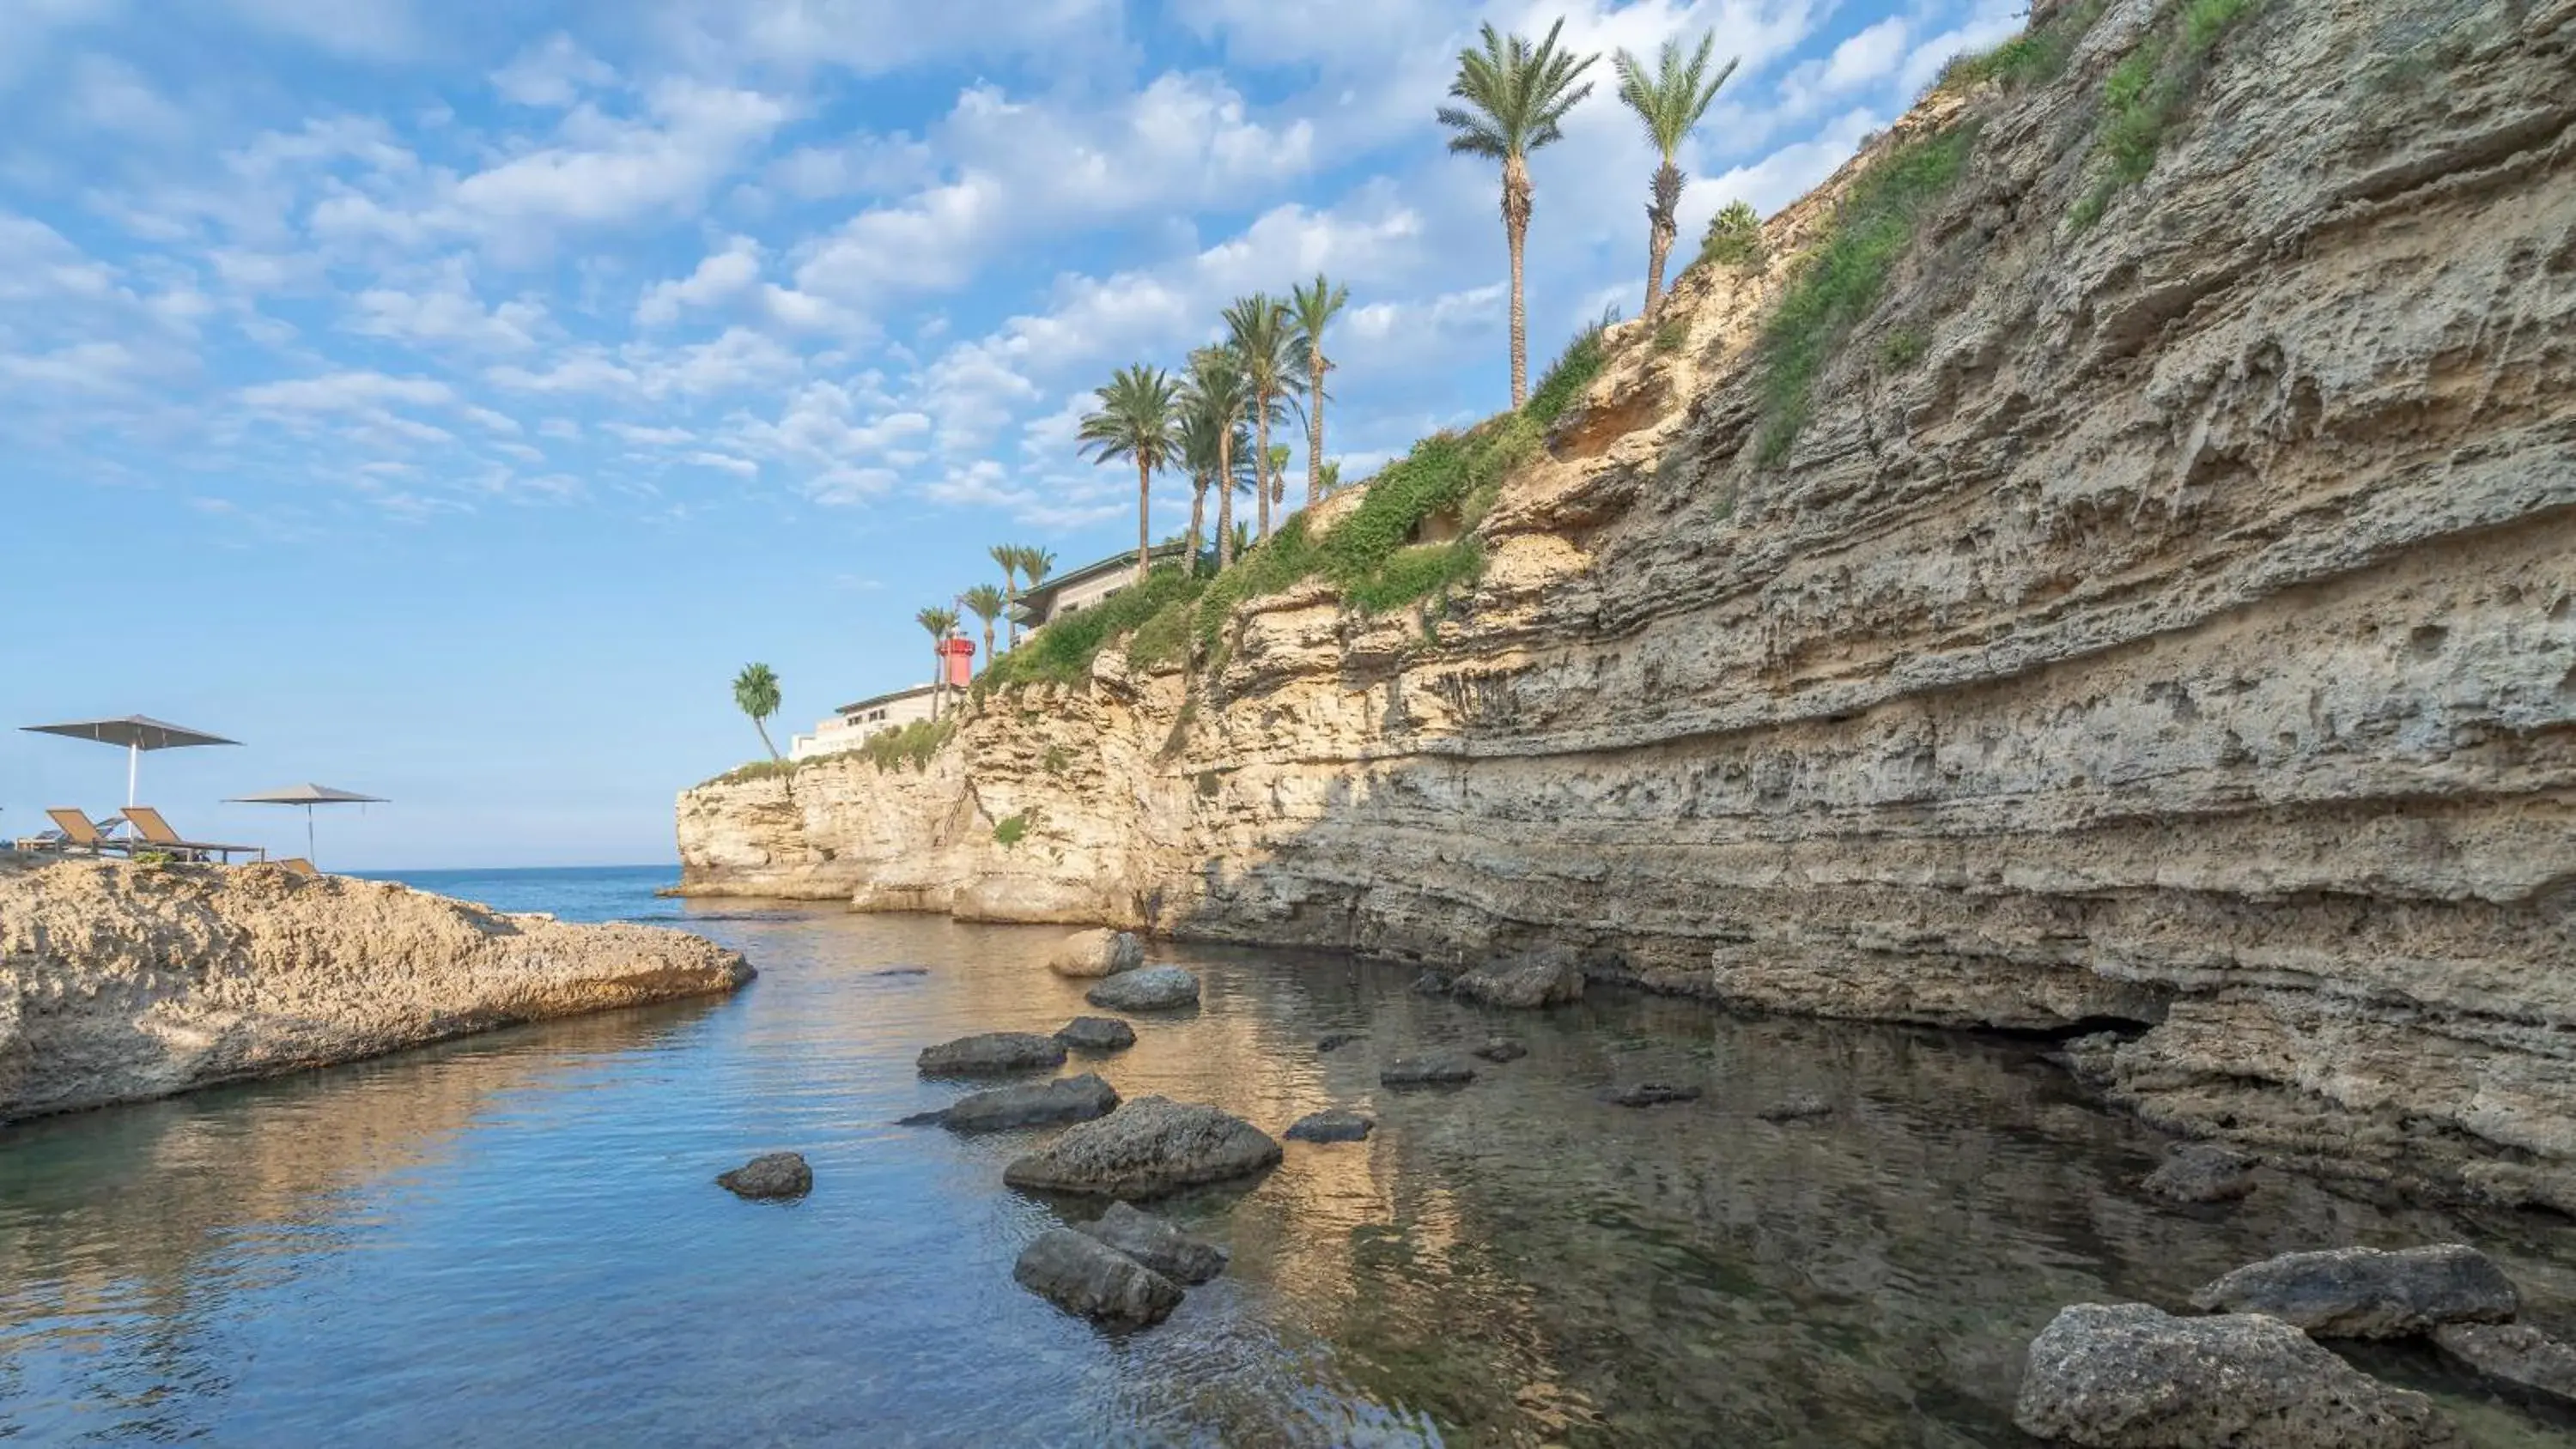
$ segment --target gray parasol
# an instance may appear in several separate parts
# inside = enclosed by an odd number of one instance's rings
[[[307,813],[308,833],[308,858],[318,869],[318,857],[314,847],[313,808],[318,805],[339,804],[390,803],[380,798],[308,783],[241,797],[229,797],[228,803],[260,803],[303,807]]]
[[[135,798],[140,752],[207,745],[238,745],[237,741],[138,715],[123,717],[21,727],[26,731],[52,734],[127,747],[129,754],[128,806],[137,803]]]

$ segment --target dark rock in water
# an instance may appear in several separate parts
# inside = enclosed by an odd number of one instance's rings
[[[921,1075],[991,1075],[1055,1068],[1066,1060],[1065,1046],[1054,1037],[1024,1032],[990,1032],[962,1038],[924,1049],[916,1061]]]
[[[1399,1087],[1464,1084],[1473,1081],[1476,1072],[1461,1056],[1445,1052],[1398,1058],[1380,1071],[1381,1084],[1388,1087]]]
[[[2142,1187],[2152,1195],[2179,1203],[2212,1203],[2239,1200],[2256,1190],[2253,1160],[2227,1147],[2210,1143],[2184,1143],[2170,1150],[2165,1161],[2142,1181]]]
[[[2228,1273],[2193,1295],[2192,1304],[2206,1312],[2261,1313],[2321,1337],[2392,1338],[2427,1332],[2443,1324],[2509,1321],[2520,1305],[2515,1286],[2490,1259],[2467,1245],[2449,1244],[2387,1252],[2363,1247],[2281,1255]]]
[[[722,1174],[715,1179],[719,1184],[741,1197],[749,1199],[777,1199],[799,1197],[811,1191],[812,1175],[807,1162],[798,1153],[782,1152],[758,1156],[741,1167]]]
[[[1426,970],[1417,976],[1410,989],[1417,994],[1428,996],[1442,996],[1449,992],[1451,979],[1435,971]]]
[[[1023,1251],[1014,1266],[1014,1280],[1071,1313],[1121,1327],[1146,1327],[1162,1321],[1182,1301],[1182,1290],[1168,1279],[1089,1235],[1058,1227],[1042,1234]]]
[[[1452,995],[1481,1005],[1518,1009],[1530,1009],[1574,1003],[1581,999],[1586,980],[1572,953],[1559,947],[1513,955],[1478,967],[1456,978],[1448,987]]]
[[[1104,1118],[1072,1127],[1044,1149],[1012,1161],[1005,1170],[1005,1182],[1013,1187],[1128,1198],[1152,1197],[1187,1187],[1245,1176],[1277,1164],[1283,1156],[1280,1144],[1244,1120],[1210,1106],[1176,1103],[1157,1095],[1127,1103]]]
[[[2383,1386],[2286,1324],[2257,1314],[2182,1319],[2145,1305],[2083,1304],[2063,1309],[2032,1343],[2014,1417],[2022,1431],[2044,1440],[2096,1449],[2178,1449],[2182,1446],[2229,1446],[2233,1449],[2424,1449],[2456,1443],[2455,1431],[2424,1395]]]
[[[2448,1354],[2490,1378],[2571,1404],[2576,1404],[2576,1349],[2524,1324],[2448,1324],[2433,1330],[2433,1341]]]
[[[1077,1226],[1077,1230],[1129,1257],[1145,1267],[1179,1283],[1194,1285],[1209,1281],[1223,1272],[1230,1258],[1226,1250],[1180,1231],[1163,1219],[1120,1202],[1113,1202],[1097,1221]]]
[[[1517,1060],[1527,1055],[1527,1048],[1519,1042],[1503,1038],[1493,1038],[1473,1050],[1473,1055],[1492,1063],[1506,1063]]]
[[[1099,1075],[1086,1074],[1038,1083],[1018,1084],[974,1093],[941,1111],[901,1119],[904,1125],[941,1125],[955,1131],[971,1133],[1093,1120],[1117,1107],[1120,1096]]]
[[[1154,966],[1122,973],[1106,979],[1086,993],[1086,1001],[1096,1007],[1110,1010],[1133,1011],[1166,1010],[1196,1005],[1200,997],[1200,982],[1191,972],[1175,966]]]
[[[1344,1046],[1365,1040],[1365,1033],[1352,1031],[1328,1032],[1317,1039],[1315,1050],[1320,1054],[1328,1054]]]
[[[1300,1119],[1288,1128],[1285,1135],[1288,1139],[1324,1143],[1359,1141],[1368,1137],[1376,1125],[1374,1119],[1353,1111],[1336,1109],[1312,1113]]]
[[[1756,1115],[1765,1121],[1780,1122],[1816,1118],[1831,1115],[1835,1110],[1834,1105],[1820,1094],[1802,1091],[1793,1093],[1759,1110]]]
[[[2116,1032],[2101,1031],[2067,1039],[2049,1057],[2062,1065],[2080,1082],[2095,1088],[2108,1087],[2115,1079],[2115,1055],[2128,1039]]]
[[[1136,1037],[1131,1024],[1116,1018],[1078,1015],[1055,1033],[1055,1038],[1070,1048],[1096,1052],[1121,1050],[1134,1045]]]
[[[914,966],[890,968],[867,973],[870,977],[887,978],[921,977],[929,974],[927,968]]]
[[[1616,1088],[1606,1094],[1606,1100],[1620,1106],[1638,1108],[1697,1100],[1703,1094],[1699,1087],[1647,1082]]]

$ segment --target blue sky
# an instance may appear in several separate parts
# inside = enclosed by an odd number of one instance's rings
[[[1079,461],[1070,434],[1090,388],[1131,359],[1176,366],[1234,295],[1327,272],[1349,284],[1329,449],[1355,478],[1429,429],[1480,418],[1505,402],[1504,259],[1491,165],[1446,155],[1433,115],[1459,49],[1482,19],[1602,50],[1712,29],[1743,63],[1687,155],[1682,252],[1726,199],[1775,210],[1900,112],[1950,53],[2012,32],[2020,0],[1720,0],[1468,5],[1427,0],[942,0],[0,0],[0,533],[17,587],[0,640],[2,723],[142,711],[249,742],[146,758],[144,796],[195,833],[290,844],[301,822],[219,798],[308,778],[397,801],[325,823],[325,859],[346,868],[667,861],[672,791],[758,750],[726,687],[740,663],[767,660],[785,681],[784,736],[836,704],[923,676],[928,647],[910,614],[992,574],[987,544],[1036,541],[1074,565],[1133,540],[1132,475]],[[1538,155],[1528,291],[1535,367],[1585,318],[1640,300],[1650,151],[1610,91],[1609,65],[1560,146]],[[45,805],[116,806],[124,763],[103,747],[0,733],[0,830],[23,831]],[[1187,507],[1178,485],[1158,499],[1163,533]]]

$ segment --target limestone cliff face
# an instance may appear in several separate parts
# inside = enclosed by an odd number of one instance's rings
[[[508,915],[392,884],[339,877],[301,878],[272,867],[139,866],[115,861],[0,862],[0,1121],[170,1094],[199,1086],[358,1059],[512,1023],[735,989],[753,975],[741,955],[682,932],[623,925],[575,925]]]
[[[1757,336],[1793,269],[1693,269],[1676,289],[1687,345],[1658,350],[1636,324],[1612,332],[1612,365],[1481,524],[1492,562],[1464,608],[1367,619],[1318,587],[1257,601],[1237,617],[1221,669],[1144,675],[1110,651],[1086,685],[995,697],[921,773],[847,760],[683,797],[680,840],[693,889],[849,894],[862,906],[1130,925],[1183,936],[1328,945],[1449,962],[1539,939],[1586,948],[1598,974],[1763,1008],[2058,1031],[2109,1021],[2146,1029],[2089,1058],[2113,1094],[2153,1118],[2291,1158],[2576,1209],[2576,87],[2576,0],[2338,0],[2264,6],[2221,41],[2150,173],[2081,228],[2104,75],[2163,23],[2155,0],[2117,0],[2047,85],[1930,98],[1876,149],[1956,124],[1978,127],[1965,178],[1932,210],[1881,304],[1836,355],[1789,456],[1763,466]],[[1766,228],[1774,257],[1792,256],[1828,216],[1854,168]]]

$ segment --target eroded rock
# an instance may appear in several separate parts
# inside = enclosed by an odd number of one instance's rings
[[[1374,1119],[1358,1112],[1342,1109],[1329,1109],[1308,1114],[1291,1125],[1284,1134],[1287,1139],[1319,1143],[1337,1143],[1364,1140],[1372,1133],[1376,1124]]]
[[[1048,968],[1059,975],[1077,979],[1101,978],[1137,969],[1143,965],[1143,942],[1131,932],[1094,929],[1074,933],[1057,946],[1048,958]]]
[[[1486,1061],[1499,1064],[1515,1061],[1527,1055],[1527,1048],[1519,1042],[1503,1038],[1492,1038],[1473,1050],[1473,1055]]]
[[[2031,1344],[2015,1411],[2016,1425],[2038,1438],[2091,1449],[2428,1449],[2457,1443],[2452,1429],[2426,1397],[2371,1380],[2288,1324],[2257,1314],[2182,1319],[2146,1305],[2083,1304],[2063,1309]]]
[[[1485,1006],[1516,1009],[1533,1009],[1573,1003],[1581,999],[1586,979],[1570,951],[1552,948],[1515,955],[1477,967],[1457,977],[1448,987],[1453,996]]]
[[[944,1109],[903,1119],[903,1125],[938,1125],[967,1134],[1093,1120],[1113,1110],[1120,1100],[1116,1091],[1098,1075],[1088,1073],[1039,1083],[1016,1084],[973,1093]]]
[[[2265,1314],[2322,1337],[2391,1338],[2427,1332],[2446,1323],[2507,1322],[2519,1311],[2516,1287],[2488,1257],[2465,1245],[2450,1244],[2386,1251],[2359,1247],[2286,1254],[2230,1272],[2193,1295],[2193,1304],[2205,1311]]]
[[[2430,1336],[2443,1351],[2481,1373],[2508,1385],[2576,1405],[2576,1348],[2523,1324],[2454,1323],[2435,1328]]]
[[[1102,1119],[1074,1126],[1042,1150],[1016,1159],[1005,1168],[1005,1182],[1014,1187],[1135,1199],[1156,1196],[1190,1186],[1239,1178],[1278,1164],[1283,1154],[1279,1143],[1244,1120],[1211,1106],[1178,1103],[1157,1095],[1128,1102]]]
[[[1641,1108],[1694,1101],[1702,1095],[1702,1089],[1695,1086],[1649,1082],[1643,1082],[1616,1087],[1605,1093],[1605,1100],[1624,1107]]]
[[[1093,1237],[1066,1228],[1049,1229],[1030,1243],[1014,1264],[1014,1280],[1071,1313],[1118,1327],[1146,1327],[1161,1322],[1183,1300],[1182,1290],[1169,1279]]]
[[[1153,1271],[1182,1284],[1201,1284],[1223,1273],[1230,1257],[1225,1249],[1183,1232],[1162,1218],[1120,1202],[1113,1202],[1097,1220],[1077,1226],[1077,1230],[1124,1254]]]
[[[1443,1085],[1457,1085],[1472,1082],[1476,1075],[1473,1067],[1456,1053],[1440,1052],[1398,1058],[1380,1070],[1381,1085],[1394,1088]]]
[[[2249,1195],[2255,1190],[2254,1160],[2229,1148],[2213,1143],[2184,1143],[2171,1149],[2163,1163],[2143,1179],[2141,1186],[2150,1194],[2175,1202],[2197,1204],[2233,1201]]]
[[[1023,1032],[988,1032],[961,1038],[924,1049],[917,1058],[918,1073],[933,1076],[978,1076],[1053,1069],[1066,1061],[1065,1045],[1052,1036]]]
[[[1758,1110],[1756,1115],[1763,1120],[1777,1123],[1818,1118],[1830,1115],[1836,1110],[1831,1101],[1819,1093],[1798,1090]]]
[[[1142,968],[1112,976],[1086,993],[1086,1000],[1093,1006],[1109,1010],[1132,1011],[1173,1010],[1198,1004],[1201,986],[1196,975],[1179,967],[1166,965]]]
[[[799,1153],[781,1152],[757,1156],[743,1166],[721,1174],[715,1179],[717,1183],[743,1198],[761,1200],[801,1197],[810,1191],[813,1179],[809,1166]]]
[[[1134,1045],[1136,1038],[1133,1026],[1117,1018],[1078,1015],[1054,1033],[1055,1038],[1068,1047],[1089,1052],[1105,1052],[1122,1050]]]

